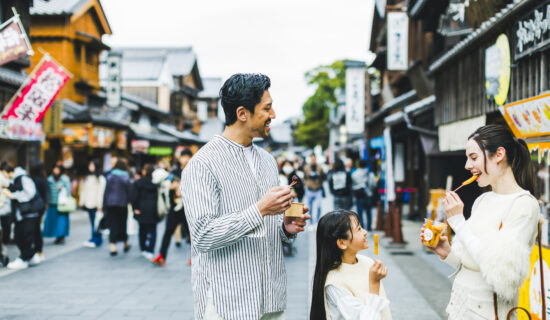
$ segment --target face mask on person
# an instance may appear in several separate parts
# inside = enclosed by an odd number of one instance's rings
[[[284,165],[286,166],[283,166],[282,170],[285,175],[288,175],[294,171],[294,168],[293,167],[289,165]]]

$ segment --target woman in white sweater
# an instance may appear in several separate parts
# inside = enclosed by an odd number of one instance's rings
[[[520,139],[515,139],[511,132],[504,126],[488,125],[478,129],[470,136],[466,145],[467,160],[465,169],[478,176],[477,182],[480,187],[491,187],[492,191],[482,194],[474,203],[470,219],[466,221],[463,214],[464,205],[457,193],[449,192],[443,202],[448,222],[457,235],[450,246],[447,237],[442,236],[434,250],[443,261],[456,268],[456,277],[453,284],[451,298],[446,310],[450,319],[494,319],[497,312],[499,320],[505,319],[509,310],[518,304],[518,290],[529,273],[531,251],[536,237],[539,214],[538,201],[533,197],[535,186],[535,174],[526,143]]]
[[[85,246],[90,247],[99,247],[102,243],[102,239],[101,235],[95,226],[95,216],[98,211],[102,211],[104,191],[105,189],[106,181],[102,174],[101,174],[99,161],[95,160],[90,161],[88,169],[89,173],[82,183],[80,191],[79,206],[84,207],[88,212],[91,225],[91,236],[90,240],[84,243]]]

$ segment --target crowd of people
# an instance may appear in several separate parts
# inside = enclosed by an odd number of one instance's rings
[[[125,254],[132,248],[128,240],[128,217],[130,212],[139,227],[138,237],[140,250],[143,256],[158,266],[165,266],[172,235],[176,235],[176,246],[181,247],[182,235],[189,244],[190,238],[180,193],[180,182],[181,172],[193,154],[186,148],[170,168],[162,159],[157,164],[147,163],[137,173],[128,166],[128,162],[122,158],[111,158],[111,169],[102,173],[103,166],[97,158],[89,161],[86,175],[72,180],[65,173],[65,168],[60,164],[53,167],[50,175],[46,176],[43,164],[39,162],[32,165],[28,173],[21,167],[15,167],[7,162],[0,163],[0,264],[10,269],[22,269],[40,264],[45,258],[43,251],[43,238],[53,238],[53,245],[63,245],[70,232],[70,214],[80,209],[87,212],[90,226],[90,238],[82,244],[93,249],[102,246],[104,235],[108,233],[109,247],[109,254],[114,257],[118,254],[116,244],[122,242]],[[157,225],[166,217],[166,227],[163,235],[161,249],[155,257]],[[15,243],[20,253],[18,257],[8,257],[5,245]]]

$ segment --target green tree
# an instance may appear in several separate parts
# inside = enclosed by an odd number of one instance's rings
[[[327,148],[329,141],[329,116],[332,108],[337,107],[337,101],[335,91],[339,88],[344,90],[345,86],[345,75],[344,60],[339,60],[327,66],[319,66],[305,73],[305,77],[308,85],[316,87],[314,94],[306,100],[302,108],[303,116],[303,120],[299,121],[296,129],[294,133],[297,144],[312,148],[317,145],[321,145],[324,149]]]

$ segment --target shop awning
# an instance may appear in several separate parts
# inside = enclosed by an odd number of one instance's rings
[[[160,130],[184,142],[195,144],[202,144],[200,145],[206,144],[207,141],[205,141],[199,138],[199,136],[193,134],[187,131],[178,131],[174,126],[162,123],[161,123],[156,127]]]
[[[153,132],[146,133],[134,132],[135,137],[136,139],[145,140],[155,143],[168,144],[176,144],[180,141],[178,139],[170,135],[167,135],[159,132],[151,131]]]

